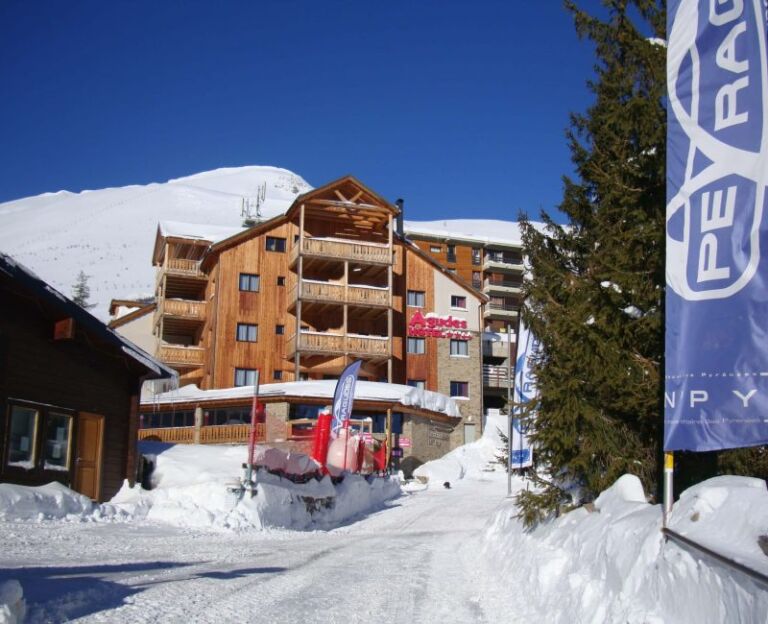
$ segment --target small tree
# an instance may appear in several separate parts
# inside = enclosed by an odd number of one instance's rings
[[[72,289],[72,300],[81,307],[85,309],[92,309],[96,304],[89,304],[90,292],[90,288],[88,284],[88,280],[90,276],[86,275],[81,269],[77,276],[76,281]]]

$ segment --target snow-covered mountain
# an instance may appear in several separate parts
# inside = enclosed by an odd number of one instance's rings
[[[236,168],[224,168],[164,182],[73,193],[65,191],[50,193],[0,204],[0,250],[28,267],[65,294],[70,295],[80,269],[88,275],[94,314],[105,321],[111,299],[152,296],[154,287],[154,269],[150,262],[158,221],[166,220],[226,226],[240,226],[243,220],[241,213],[244,198],[254,200],[266,183],[261,212],[267,218],[286,211],[296,196],[312,188],[301,177],[287,170],[268,166],[247,166]]]
[[[72,193],[64,190],[0,204],[0,250],[22,263],[66,295],[71,295],[79,270],[89,276],[90,300],[95,306],[91,311],[99,318],[107,320],[110,300],[148,297],[153,296],[155,269],[150,263],[158,222],[168,221],[240,228],[244,200],[254,204],[261,193],[264,197],[260,206],[261,216],[269,218],[285,212],[296,197],[312,188],[302,177],[288,170],[269,166],[245,166],[234,168],[223,168],[158,183]],[[427,222],[405,221],[406,231],[440,236],[477,237],[487,242],[500,241],[520,242],[519,225],[513,221],[458,219]]]

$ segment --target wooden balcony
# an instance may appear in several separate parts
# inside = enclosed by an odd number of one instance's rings
[[[346,288],[343,284],[302,280],[301,285],[301,295],[297,297],[298,287],[293,288],[289,296],[289,306],[293,306],[299,298],[303,301],[314,301],[319,302],[379,307],[388,307],[390,303],[390,293],[388,289],[357,285],[347,285]]]
[[[393,261],[393,255],[391,247],[374,243],[368,243],[360,241],[344,241],[340,239],[310,238],[305,236],[302,245],[295,245],[292,251],[291,260],[292,266],[296,261],[299,254],[310,258],[314,257],[325,260],[332,259],[341,261],[345,260],[363,264],[391,265]]]
[[[332,356],[348,354],[371,359],[385,359],[391,356],[390,340],[385,336],[377,336],[345,335],[316,332],[300,332],[298,340],[295,334],[288,339],[286,355],[291,360],[297,352]]]
[[[218,425],[195,427],[185,427],[149,428],[139,430],[138,435],[139,440],[146,440],[159,441],[167,443],[182,444],[244,444],[248,442],[251,424],[233,424],[231,425]],[[256,423],[256,442],[266,442],[266,428],[264,423]]]
[[[157,356],[162,362],[175,367],[191,367],[202,366],[204,363],[204,349],[197,347],[189,347],[173,345],[161,345],[158,350]]]
[[[174,299],[164,299],[162,302],[161,313],[166,316],[170,316],[185,319],[199,321],[204,321],[206,314],[206,303],[201,301]]]

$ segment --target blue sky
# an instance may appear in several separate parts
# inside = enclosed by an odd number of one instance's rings
[[[561,175],[572,171],[564,135],[570,111],[583,111],[591,99],[585,85],[595,64],[590,43],[577,40],[571,18],[558,0],[516,1],[342,1],[278,0],[210,2],[72,1],[3,0],[0,4],[0,201],[64,189],[73,191],[158,181],[225,166],[261,164],[290,168],[315,186],[350,172],[389,199],[404,197],[409,220],[473,217],[514,219],[522,208],[535,217],[540,208],[554,209],[562,195]],[[598,0],[582,0],[581,4],[593,10]]]

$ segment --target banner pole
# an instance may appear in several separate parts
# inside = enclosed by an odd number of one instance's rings
[[[663,503],[663,527],[667,528],[668,517],[672,510],[673,504],[673,493],[674,457],[674,452],[664,452],[664,480]]]

